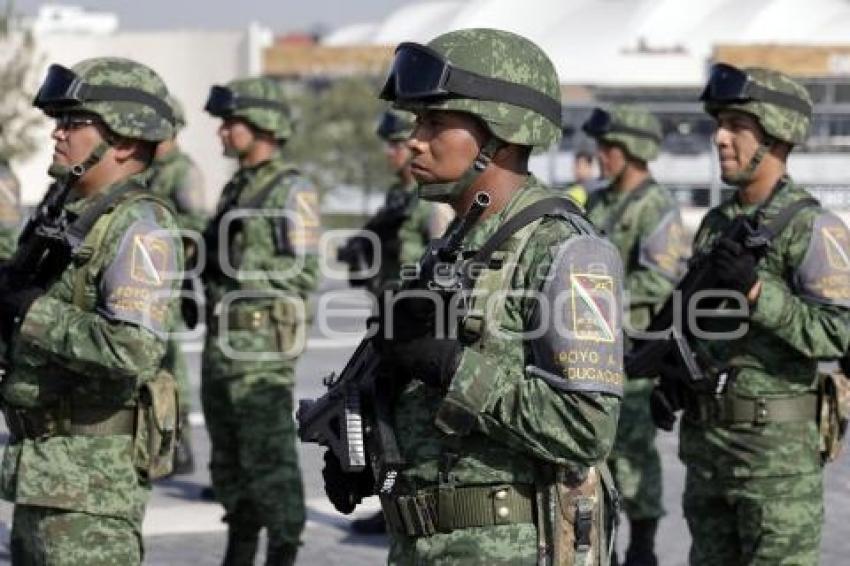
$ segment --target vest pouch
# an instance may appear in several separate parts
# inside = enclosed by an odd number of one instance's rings
[[[179,432],[179,420],[178,409],[179,405],[178,392],[175,379],[169,371],[160,369],[153,380],[143,385],[140,390],[136,421],[136,434],[134,444],[134,462],[139,473],[148,480],[154,480],[170,474],[172,470],[174,452]]]
[[[817,411],[821,461],[825,464],[836,460],[841,453],[844,439],[848,426],[848,419],[850,419],[850,380],[841,372],[834,373],[820,373],[818,377],[818,413]]]
[[[305,309],[298,306],[291,300],[282,301],[278,300],[271,305],[271,317],[278,347],[280,352],[292,355],[300,354],[304,344],[298,344],[299,338],[303,343],[303,335],[305,324]]]
[[[600,503],[604,498],[598,470],[594,468],[588,469],[585,474],[559,467],[557,473],[556,489],[558,508],[555,514],[554,537],[555,564],[559,566],[595,566],[601,563],[601,553],[606,552],[600,546],[604,530],[600,530],[602,519],[602,512]]]

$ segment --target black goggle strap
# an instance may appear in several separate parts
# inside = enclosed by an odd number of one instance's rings
[[[82,102],[133,102],[145,105],[151,108],[163,118],[173,124],[175,120],[172,108],[163,100],[156,96],[141,90],[129,87],[92,85],[83,83],[78,89],[76,97]]]
[[[612,124],[606,133],[623,133],[638,137],[649,139],[658,143],[662,141],[660,137],[653,132],[648,131],[617,124]]]
[[[616,123],[607,111],[597,108],[582,128],[585,133],[594,138],[602,137],[611,133],[622,133],[634,136],[648,139],[660,144],[662,140],[660,136],[653,132]]]
[[[806,116],[811,116],[813,108],[807,101],[791,94],[770,89],[748,80],[738,97],[716,98],[714,95],[711,81],[700,96],[701,101],[718,104],[753,101],[768,103],[783,107],[800,113]]]
[[[215,115],[232,113],[234,110],[248,108],[262,108],[274,110],[279,112],[286,113],[288,109],[284,105],[276,101],[261,98],[240,96],[229,89],[225,87],[214,87],[214,89],[220,89],[221,93],[226,93],[227,99],[223,101],[219,100],[218,97],[211,95],[205,107],[207,111]]]

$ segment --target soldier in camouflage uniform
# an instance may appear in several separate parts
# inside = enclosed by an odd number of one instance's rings
[[[694,239],[694,258],[712,249],[721,285],[740,294],[737,301],[750,312],[742,337],[691,342],[703,366],[716,381],[713,394],[689,393],[680,432],[680,456],[687,468],[683,510],[693,539],[689,563],[697,565],[753,564],[758,565],[817,565],[823,512],[823,485],[816,420],[816,372],[818,359],[841,357],[850,342],[850,232],[837,216],[817,204],[786,172],[786,159],[793,146],[805,142],[811,120],[812,102],[806,88],[782,73],[760,68],[741,69],[721,64],[715,66],[701,99],[718,126],[713,140],[718,150],[722,180],[738,188],[733,197],[707,213]],[[751,215],[771,242],[764,257],[723,233],[738,215]]]
[[[588,217],[617,247],[625,263],[629,326],[637,330],[646,329],[654,310],[669,296],[678,277],[683,247],[683,229],[678,206],[668,190],[654,181],[647,165],[657,157],[662,134],[659,120],[643,108],[632,106],[615,106],[608,111],[597,108],[583,127],[586,133],[597,141],[600,169],[609,186],[592,194],[587,205]],[[658,562],[654,552],[654,539],[659,519],[664,513],[662,505],[662,477],[660,457],[655,445],[655,428],[649,412],[649,397],[653,387],[652,380],[640,379],[627,382],[614,449],[609,463],[624,503],[624,510],[630,522],[630,541],[625,560],[626,565],[654,565]]]
[[[14,251],[21,220],[20,201],[20,183],[7,161],[0,156],[0,262],[8,259]]]
[[[48,255],[48,264],[40,263],[27,286],[8,280],[0,307],[0,322],[9,362],[2,386],[2,403],[10,434],[0,473],[2,496],[15,504],[10,553],[14,564],[140,564],[142,557],[142,521],[152,479],[158,475],[156,455],[164,453],[171,459],[168,441],[157,435],[174,433],[176,415],[174,378],[158,372],[165,349],[165,336],[177,314],[177,290],[182,274],[182,246],[168,231],[178,226],[167,205],[143,189],[143,171],[153,156],[156,143],[173,135],[173,116],[165,100],[167,92],[164,83],[150,68],[126,59],[101,58],[82,61],[71,69],[52,65],[34,103],[56,120],[54,158],[49,172],[59,180],[53,187],[70,190],[70,197],[57,203],[70,224],[59,241],[71,255]],[[39,235],[26,228],[15,258]],[[58,276],[48,278],[41,269],[47,267],[62,269]]]
[[[176,135],[186,124],[183,107],[177,99],[169,94],[168,100],[174,112],[175,122],[175,136],[159,143],[153,161],[148,169],[148,185],[153,193],[170,204],[176,213],[179,226],[183,230],[201,234],[206,224],[204,209],[204,184],[201,171],[188,155],[181,150],[176,141]],[[175,451],[174,474],[189,474],[195,471],[191,440],[191,428],[188,418],[191,408],[191,393],[187,363],[178,340],[173,336],[168,342],[163,366],[175,376],[180,392],[181,437]],[[187,261],[193,261],[196,251],[196,240],[184,237],[184,248]]]
[[[462,244],[471,253],[488,243],[496,248],[472,285],[468,316],[450,323],[448,337],[435,327],[434,312],[403,293],[393,298],[393,323],[387,320],[383,341],[384,369],[400,390],[394,405],[394,429],[405,464],[396,476],[378,477],[382,506],[392,538],[389,564],[537,564],[550,558],[559,564],[606,564],[605,552],[589,551],[590,520],[602,500],[594,495],[580,498],[581,514],[572,505],[563,482],[594,480],[613,443],[622,386],[622,341],[620,329],[621,263],[615,248],[600,238],[571,201],[558,197],[526,170],[532,148],[546,148],[560,139],[560,89],[554,66],[540,48],[521,36],[493,29],[465,29],[441,35],[426,45],[401,43],[382,96],[417,114],[417,125],[408,143],[413,153],[412,169],[422,198],[450,203],[459,216],[465,214],[480,191],[489,195],[491,204]],[[328,495],[338,506],[371,492],[371,478],[343,472],[330,451],[324,473]],[[525,331],[543,330],[524,342]],[[592,530],[597,537],[605,530],[597,523]],[[562,515],[571,523],[563,528]]]
[[[305,521],[303,489],[295,444],[294,422],[292,417],[295,362],[305,343],[307,295],[316,287],[318,275],[317,249],[320,225],[316,190],[281,156],[281,148],[292,134],[292,121],[279,84],[269,79],[250,78],[211,88],[206,110],[224,121],[218,130],[227,156],[238,158],[239,168],[223,190],[216,214],[204,233],[207,261],[204,274],[208,331],[203,357],[201,400],[212,445],[210,469],[215,497],[225,507],[228,526],[226,565],[253,564],[260,529],[266,528],[268,538],[267,565],[293,564]],[[218,240],[223,225],[227,241]]]

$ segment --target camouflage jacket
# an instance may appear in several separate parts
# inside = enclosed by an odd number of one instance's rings
[[[458,458],[450,471],[457,484],[532,483],[542,479],[539,475],[543,463],[580,467],[591,466],[605,460],[613,443],[618,416],[619,400],[617,396],[593,392],[565,392],[531,373],[528,365],[547,363],[532,353],[530,342],[522,339],[521,332],[534,326],[535,299],[511,293],[498,313],[499,333],[485,336],[464,348],[460,362],[447,393],[414,381],[403,390],[395,407],[395,427],[401,451],[409,466],[399,474],[402,490],[416,490],[437,484],[442,456],[451,452]],[[547,279],[568,279],[563,263],[553,264],[560,245],[578,237],[579,232],[574,224],[562,218],[546,218],[530,228],[531,234],[507,283],[511,290],[539,290]],[[539,199],[554,195],[530,175],[525,185],[503,210],[487,218],[474,228],[463,246],[468,250],[476,250],[512,215]],[[612,340],[619,341],[621,333],[611,333]],[[603,240],[594,239],[594,245],[604,246]],[[622,387],[622,372],[619,368],[617,377]],[[548,277],[551,268],[557,271],[554,277]],[[619,317],[612,309],[608,317]],[[614,262],[619,272],[619,257]]]
[[[663,302],[671,292],[680,274],[680,267],[684,254],[683,230],[679,208],[669,191],[650,179],[644,188],[635,188],[642,193],[627,202],[631,193],[614,191],[610,187],[591,193],[586,209],[589,220],[600,230],[608,229],[607,236],[618,249],[625,264],[627,300],[630,306],[630,318],[628,322],[634,329],[643,329],[648,325],[651,315],[650,308]]]
[[[16,247],[18,233],[21,221],[20,200],[20,183],[12,171],[7,165],[0,161],[0,261],[7,259],[12,255]]]
[[[320,222],[317,193],[311,184],[279,156],[258,165],[238,170],[223,191],[216,216],[207,227],[206,234],[218,234],[221,218],[237,217],[229,242],[221,242],[232,266],[229,273],[204,271],[208,328],[203,367],[216,377],[239,375],[256,370],[264,371],[291,363],[300,349],[283,354],[287,347],[285,335],[305,332],[307,295],[316,287],[318,279],[318,245]],[[246,207],[267,189],[271,189],[263,201],[250,211]],[[284,249],[279,245],[282,234],[292,244],[292,249]],[[223,322],[226,316],[228,331],[224,332]]]
[[[113,410],[135,406],[140,385],[154,378],[165,350],[165,332],[178,314],[176,291],[182,278],[182,245],[163,231],[177,229],[173,214],[159,199],[126,197],[99,218],[61,277],[33,302],[12,342],[9,369],[1,388],[5,411],[26,407],[54,409],[69,402],[72,415],[76,408]],[[7,446],[0,472],[0,488],[3,498],[13,502],[136,519],[140,519],[145,497],[132,458],[130,435],[105,436],[54,436],[37,440],[25,440]],[[82,213],[102,197],[140,179],[136,177],[111,186],[92,197],[74,200],[65,206],[73,217]]]
[[[206,225],[204,209],[204,197],[205,189],[202,173],[189,156],[177,148],[164,155],[154,159],[151,165],[146,171],[147,182],[152,192],[169,203],[177,214],[177,220],[180,227],[185,230],[193,230],[200,233]]]
[[[748,330],[740,339],[699,341],[691,344],[717,367],[737,368],[737,375],[729,387],[729,395],[748,398],[801,396],[815,391],[817,360],[841,357],[847,349],[850,337],[850,234],[839,217],[819,207],[808,207],[799,212],[780,234],[773,239],[766,256],[757,266],[762,287],[758,300],[750,309]],[[682,428],[681,456],[688,464],[701,466],[709,474],[738,477],[773,476],[814,471],[820,469],[815,421],[754,425],[747,423],[725,426],[699,426],[686,413]],[[708,212],[694,240],[694,255],[709,251],[734,216],[753,213],[757,206],[742,206],[733,198]],[[811,195],[788,179],[764,210],[764,220],[769,221],[791,202]]]

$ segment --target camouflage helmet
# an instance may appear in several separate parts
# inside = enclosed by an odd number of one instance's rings
[[[600,142],[619,145],[630,158],[645,162],[653,161],[658,155],[661,141],[663,136],[661,125],[657,117],[644,108],[632,105],[614,105],[607,111],[597,107],[582,127],[583,131],[589,136]]]
[[[739,69],[731,65],[721,63],[713,66],[706,86],[700,98],[707,113],[715,117],[720,110],[736,110],[752,115],[769,136],[793,145],[804,143],[807,138],[811,122],[813,106],[811,96],[805,87],[785,74],[769,69],[755,67]]]
[[[553,64],[540,47],[524,37],[502,30],[480,28],[454,31],[440,35],[425,46],[413,43],[401,43],[397,49],[393,65],[380,97],[392,101],[396,107],[415,111],[431,109],[465,112],[480,118],[495,137],[509,143],[546,149],[561,138],[561,108],[559,79]]]
[[[185,112],[182,103],[175,97],[171,94],[169,94],[166,99],[173,112],[174,122],[175,134],[186,126]]]
[[[213,86],[204,109],[214,116],[222,118],[240,117],[257,129],[272,133],[277,140],[282,141],[289,139],[293,132],[293,120],[281,86],[276,81],[267,78],[257,77],[233,80],[225,86]]]
[[[376,133],[382,139],[386,141],[402,141],[408,139],[412,133],[415,125],[415,116],[409,112],[395,109],[390,109],[383,113],[378,124]]]
[[[98,116],[110,131],[117,135],[127,138],[156,142],[171,138],[174,133],[174,118],[172,109],[166,101],[168,92],[164,82],[152,69],[140,63],[127,59],[111,57],[101,57],[81,61],[70,69],[56,64],[50,66],[47,75],[32,103],[50,116],[66,112],[86,112]]]

